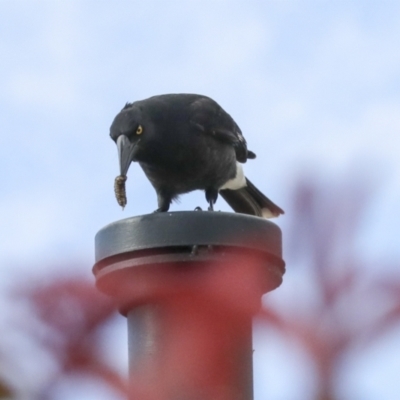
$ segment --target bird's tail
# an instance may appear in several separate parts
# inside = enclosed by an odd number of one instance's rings
[[[246,182],[247,186],[236,190],[226,189],[220,190],[220,194],[235,212],[253,215],[266,218],[278,217],[280,214],[284,214],[284,211],[269,199],[262,193],[246,178]]]

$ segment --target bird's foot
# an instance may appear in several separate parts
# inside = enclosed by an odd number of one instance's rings
[[[206,199],[209,204],[209,205],[208,211],[214,211],[214,204],[216,203],[218,196],[218,190],[214,188],[210,188],[205,191],[205,193]]]
[[[167,210],[160,208],[156,209],[153,213],[161,213],[169,211],[168,210],[167,208]]]

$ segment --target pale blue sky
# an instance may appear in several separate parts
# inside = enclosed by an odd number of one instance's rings
[[[137,165],[131,167],[128,182],[128,205],[123,213],[114,199],[113,181],[118,172],[116,148],[107,135],[113,118],[125,103],[162,93],[187,92],[206,94],[218,101],[237,121],[257,159],[245,165],[246,174],[269,196],[289,213],[293,186],[298,177],[306,173],[334,183],[352,176],[360,177],[375,188],[359,247],[364,258],[400,258],[398,231],[400,217],[400,3],[395,1],[188,0],[184,1],[56,1],[0,0],[0,161],[2,176],[0,203],[0,257],[3,281],[8,284],[23,272],[34,279],[57,264],[69,265],[68,260],[74,260],[77,270],[88,275],[93,261],[93,237],[98,230],[111,221],[152,211],[157,207],[154,191]],[[203,194],[186,195],[171,210],[190,209],[205,204]],[[268,396],[260,383],[255,400],[302,400],[297,389],[288,397],[279,397],[279,388]],[[379,399],[396,400],[395,387],[389,382],[393,390]],[[277,221],[284,231],[290,215]],[[361,392],[359,399],[376,400]],[[221,198],[217,207],[228,210]]]

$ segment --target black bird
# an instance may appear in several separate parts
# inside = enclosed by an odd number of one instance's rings
[[[157,194],[159,212],[167,212],[172,201],[182,194],[195,190],[204,190],[208,204],[211,211],[220,193],[234,211],[267,218],[279,216],[285,212],[265,196],[243,175],[242,164],[249,159],[253,159],[257,156],[249,150],[240,129],[231,116],[227,113],[211,98],[195,94],[165,94],[127,104],[115,118],[110,129],[110,136],[117,143],[121,176],[125,178],[131,161],[138,162],[155,189]]]

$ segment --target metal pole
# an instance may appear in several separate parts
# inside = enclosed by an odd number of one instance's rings
[[[175,213],[160,213],[131,218],[116,222],[105,227],[96,236],[96,263],[94,267],[96,283],[100,290],[113,296],[118,302],[121,312],[128,318],[129,363],[130,369],[131,399],[150,400],[253,400],[252,375],[252,317],[259,308],[262,295],[280,285],[284,271],[284,264],[281,258],[281,233],[277,226],[264,219],[237,214],[213,212],[179,212]]]

